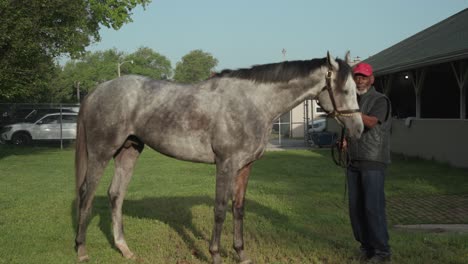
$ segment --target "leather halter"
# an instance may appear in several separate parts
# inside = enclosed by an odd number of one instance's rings
[[[332,74],[333,76],[333,71],[329,69],[325,77],[326,81],[326,84],[321,90],[322,93],[325,89],[329,92],[328,93],[333,106],[333,112],[328,112],[323,108],[317,100],[317,103],[321,106],[324,111],[326,111],[329,117],[335,118],[340,116],[343,117],[351,117],[356,114],[360,113],[360,109],[339,110],[338,110],[335,99],[331,84]]]

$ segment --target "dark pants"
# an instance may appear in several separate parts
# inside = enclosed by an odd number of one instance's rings
[[[347,171],[347,178],[349,197],[349,211],[351,223],[355,239],[361,243],[361,249],[366,251],[373,255],[390,256],[390,248],[388,242],[389,238],[387,228],[385,208],[385,195],[384,191],[385,169],[358,169],[350,166]]]

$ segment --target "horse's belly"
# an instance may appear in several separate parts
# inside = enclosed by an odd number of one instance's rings
[[[182,138],[178,138],[176,139],[166,139],[166,140],[157,142],[153,141],[146,141],[145,143],[152,148],[157,151],[168,156],[181,160],[196,162],[209,163],[215,163],[215,156],[213,152],[210,144],[202,142],[198,139]]]

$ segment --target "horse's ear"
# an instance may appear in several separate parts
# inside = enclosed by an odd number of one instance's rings
[[[345,58],[345,62],[349,65],[351,66],[351,58],[349,49],[346,53]]]
[[[338,65],[338,64],[330,53],[331,52],[327,51],[327,63],[328,69],[333,70],[337,70],[339,66]]]

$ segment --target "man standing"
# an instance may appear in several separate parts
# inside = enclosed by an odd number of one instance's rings
[[[390,144],[389,140],[391,123],[391,105],[389,100],[384,94],[377,92],[373,86],[374,79],[372,67],[366,63],[358,63],[353,70],[354,78],[357,87],[358,99],[364,125],[364,131],[360,139],[347,139],[346,143],[350,156],[350,165],[347,170],[347,180],[349,192],[349,211],[351,223],[355,239],[360,243],[361,259],[375,263],[390,263],[391,255],[386,218],[384,185],[386,168],[390,163]]]

